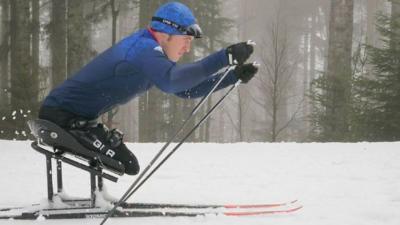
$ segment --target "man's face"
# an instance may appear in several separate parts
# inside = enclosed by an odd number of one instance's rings
[[[160,44],[168,58],[172,61],[175,62],[179,61],[179,60],[184,54],[189,52],[191,47],[191,43],[193,39],[193,37],[192,36],[184,35],[166,35],[160,42]]]

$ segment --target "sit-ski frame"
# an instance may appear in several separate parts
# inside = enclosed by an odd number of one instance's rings
[[[73,160],[64,156],[62,151],[55,148],[53,153],[39,146],[37,141],[33,141],[31,145],[33,149],[45,155],[46,159],[47,188],[47,197],[49,201],[53,201],[54,192],[53,187],[53,177],[52,160],[50,159],[55,159],[57,167],[56,166],[57,186],[57,193],[61,193],[63,189],[62,166],[62,162],[66,163],[73,166],[86,171],[90,173],[90,188],[91,192],[90,201],[90,207],[94,209],[95,205],[96,197],[95,192],[97,188],[100,192],[103,188],[103,178],[109,180],[113,182],[117,182],[118,178],[107,173],[104,173],[98,161],[94,161],[89,164],[91,165],[85,165],[79,162]],[[97,176],[97,182],[95,181]]]

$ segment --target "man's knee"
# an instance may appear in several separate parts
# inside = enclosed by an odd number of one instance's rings
[[[129,175],[135,175],[139,173],[140,169],[140,168],[139,164],[135,163],[137,164],[131,164],[125,165],[125,173]]]
[[[139,173],[140,169],[140,167],[137,159],[133,153],[131,152],[127,149],[127,151],[129,151],[129,156],[126,161],[125,166],[125,170],[126,174],[131,175],[135,175]]]
[[[135,155],[127,148],[125,144],[122,143],[118,148],[118,152],[116,156],[114,157],[115,159],[120,161],[124,164],[125,168],[125,173],[129,175],[135,175],[139,173],[140,169],[140,167],[137,159]]]

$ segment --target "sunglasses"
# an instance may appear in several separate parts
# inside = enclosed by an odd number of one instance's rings
[[[183,35],[187,35],[192,36],[195,38],[201,38],[203,33],[199,25],[197,24],[193,24],[189,26],[185,27],[182,26],[174,22],[167,19],[162,18],[158,17],[152,17],[152,21],[155,21],[163,23],[173,27],[183,34]]]

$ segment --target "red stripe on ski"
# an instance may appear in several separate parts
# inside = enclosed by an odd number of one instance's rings
[[[284,206],[296,203],[299,200],[294,200],[294,201],[282,203],[264,204],[242,204],[232,204],[224,205],[223,207],[228,209],[239,208],[266,208],[277,207]]]
[[[263,215],[278,214],[282,214],[294,212],[299,210],[304,207],[303,206],[299,206],[299,207],[283,210],[276,210],[260,211],[256,211],[238,212],[224,212],[223,215],[228,216],[250,216]]]

